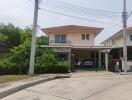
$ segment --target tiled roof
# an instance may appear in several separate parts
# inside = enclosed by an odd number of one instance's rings
[[[111,36],[107,39],[102,42],[101,44],[102,44],[107,41],[111,39],[116,38],[118,35],[118,37],[122,35],[123,35],[123,29],[119,31],[118,32]],[[132,31],[132,27],[128,27],[127,30],[128,31]]]
[[[43,28],[42,31],[47,34],[51,32],[60,31],[75,31],[73,30],[78,31],[94,31],[95,35],[97,36],[103,29],[104,28],[92,27],[83,26],[75,25],[67,25],[65,26],[52,27],[48,28]]]
[[[132,31],[132,27],[128,27],[127,29],[128,31]]]
[[[86,29],[89,30],[87,29],[92,30],[101,29],[102,30],[104,28],[92,27],[83,26],[75,25],[67,25],[65,26],[53,27],[49,28],[45,28],[42,30],[53,29],[67,29],[71,30],[76,29]]]

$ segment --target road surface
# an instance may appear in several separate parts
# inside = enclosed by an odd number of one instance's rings
[[[120,75],[112,73],[106,72],[76,72],[78,73],[73,73],[71,78],[59,79],[58,79],[40,84],[23,90],[13,94],[9,96],[2,99],[3,100],[132,100],[132,75]]]

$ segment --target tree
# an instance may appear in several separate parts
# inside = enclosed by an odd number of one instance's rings
[[[11,60],[10,58],[11,62],[12,62],[16,64],[17,67],[18,65],[19,69],[19,74],[23,73],[22,72],[22,68],[25,67],[27,67],[29,64],[30,51],[31,43],[29,40],[26,40],[25,42],[17,47],[15,47],[12,49],[11,50]]]
[[[45,36],[40,36],[42,37],[37,37],[37,43],[39,46],[42,45],[49,45],[49,37]]]
[[[29,40],[31,41],[32,35],[32,28],[28,27],[27,26],[24,30],[23,28],[23,32],[21,34],[21,43],[25,43],[23,42],[28,39]]]
[[[5,43],[11,47],[17,46],[20,45],[21,41],[21,33],[24,31],[18,27],[13,26],[15,25],[10,24],[6,25],[4,24],[0,24],[0,33],[3,34],[3,35],[8,37],[7,41]]]
[[[11,50],[10,54],[11,54],[5,61],[6,63],[0,65],[2,66],[6,66],[9,71],[8,71],[10,74],[10,70],[13,69],[12,71],[13,73],[14,69],[16,74],[19,70],[19,74],[26,73],[28,71],[30,56],[31,44],[32,32],[32,28],[28,27],[24,28],[25,29],[21,29],[18,27],[13,26],[15,25],[10,24],[6,25],[2,24],[0,24],[0,42],[3,42],[10,46]],[[48,72],[52,70],[52,72],[54,72],[53,69],[55,70],[57,67],[56,68],[57,62],[57,58],[55,52],[50,48],[41,48],[40,45],[48,45],[49,43],[49,38],[47,36],[43,36],[41,37],[37,37],[36,43],[35,64],[35,69],[37,68],[38,73],[41,72],[41,69],[44,73],[44,69],[42,68],[46,68]],[[9,68],[8,69],[8,65],[12,65],[14,67]],[[2,60],[1,62],[3,62]]]
[[[50,66],[50,67],[56,64],[57,63],[56,54],[53,50],[49,48],[45,48],[41,55],[39,57],[38,55],[36,59],[38,59],[36,61],[37,65],[45,67],[43,66]]]
[[[8,39],[8,37],[0,33],[0,42],[6,42]]]
[[[10,60],[11,62],[17,64],[15,65],[19,67],[19,74],[22,74],[23,68],[26,72],[28,69],[30,57],[31,44],[31,40],[30,40],[27,38],[22,44],[18,46],[13,48],[12,50],[11,48],[11,56]],[[37,59],[42,56],[44,51],[42,47],[41,49],[40,47],[36,45],[36,54],[35,52],[36,59]],[[43,60],[43,58],[38,60],[41,60],[39,61]]]

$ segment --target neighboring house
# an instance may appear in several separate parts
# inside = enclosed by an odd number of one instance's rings
[[[104,28],[90,27],[81,26],[73,25],[66,25],[68,26],[63,26],[57,27],[45,28],[41,30],[49,36],[49,45],[42,45],[42,47],[49,47],[53,48],[56,53],[57,51],[57,53],[60,58],[60,60],[66,60],[73,64],[73,62],[76,66],[83,67],[92,67],[90,68],[99,67],[105,67],[105,54],[100,51],[110,48],[109,47],[99,46],[95,46],[95,42],[94,41],[96,37],[103,29]],[[74,57],[71,57],[71,55],[74,55]],[[107,58],[106,59],[107,61]]]
[[[123,42],[124,44],[123,39],[123,30],[121,30],[115,34],[103,42],[101,43],[105,45],[103,46],[112,46],[113,49],[111,49],[110,54],[110,60],[113,59],[114,60],[118,60],[122,59],[123,55]],[[127,63],[128,67],[127,65],[127,70],[130,70],[128,71],[132,70],[132,27],[128,27],[130,28],[127,28],[126,40],[127,50]],[[124,70],[124,65],[123,67],[122,65],[122,70]],[[121,64],[123,65],[123,63]]]

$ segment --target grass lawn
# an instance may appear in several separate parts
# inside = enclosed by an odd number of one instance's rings
[[[0,83],[11,82],[12,81],[16,81],[24,79],[31,78],[33,76],[23,75],[1,75],[0,78]]]

